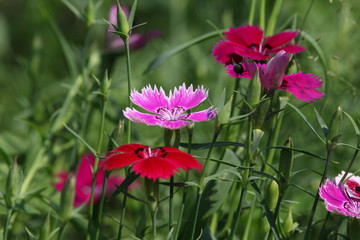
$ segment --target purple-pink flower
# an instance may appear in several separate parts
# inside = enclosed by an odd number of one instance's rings
[[[303,72],[295,73],[288,75],[284,74],[290,59],[290,55],[285,52],[286,51],[281,50],[272,58],[270,60],[267,64],[251,63],[246,62],[241,65],[244,70],[241,74],[234,71],[234,65],[230,65],[226,66],[227,71],[231,77],[238,78],[236,77],[253,78],[256,72],[256,69],[258,69],[261,82],[262,86],[269,91],[272,91],[278,89],[286,91],[292,93],[297,99],[308,102],[316,100],[322,97],[323,93],[317,90],[322,87],[322,83],[319,77],[315,75],[309,74],[304,74]]]
[[[130,48],[134,50],[139,49],[145,46],[147,42],[154,38],[157,38],[161,36],[161,32],[154,30],[148,32],[144,34],[136,33],[133,32],[130,34],[129,41]],[[106,35],[106,45],[108,49],[117,49],[119,50],[124,49],[124,43],[122,39],[118,36],[108,31],[114,31],[115,29],[111,26],[109,26]],[[117,22],[117,6],[116,4],[111,7],[109,14],[108,21],[116,26]],[[129,17],[129,11],[127,7],[123,6],[122,7],[122,8],[127,17]]]
[[[334,179],[327,179],[323,185],[319,189],[319,195],[324,201],[327,210],[336,214],[354,217],[360,219],[360,177],[356,176],[351,173],[348,173],[347,177],[344,182],[345,183],[340,182],[345,173],[344,171]]]
[[[95,160],[95,155],[88,153],[82,156],[80,163],[78,167],[76,175],[75,192],[75,197],[73,205],[76,207],[84,203],[88,204],[90,203],[90,199],[92,183],[92,171],[91,169],[94,164]],[[94,204],[100,200],[102,189],[103,180],[105,176],[105,172],[100,168],[97,173],[95,181],[94,198]],[[112,176],[108,178],[106,190],[106,196],[110,195],[116,188],[115,184],[120,185],[124,178],[119,176]],[[63,190],[67,177],[69,173],[64,171],[57,173],[58,181],[54,183],[55,188],[60,192]]]
[[[303,51],[304,47],[294,44],[289,44],[297,35],[299,31],[292,31],[282,32],[271,36],[265,37],[262,29],[257,26],[248,25],[246,26],[241,26],[237,28],[231,28],[226,32],[224,34],[226,40],[222,40],[215,45],[213,49],[212,54],[219,63],[227,65],[242,62],[243,58],[248,58],[254,60],[266,60],[275,54],[282,50],[288,53],[297,53]]]
[[[188,112],[188,110],[198,105],[206,99],[208,95],[208,91],[201,86],[194,90],[191,84],[187,89],[185,84],[184,84],[178,88],[175,88],[173,92],[171,90],[168,97],[162,88],[158,90],[156,86],[154,86],[154,90],[150,85],[142,89],[141,93],[135,90],[132,91],[130,97],[131,101],[135,104],[150,112],[151,113],[143,113],[138,111],[133,108],[126,108],[123,112],[124,116],[132,121],[148,125],[157,125],[163,128],[172,129],[178,129],[189,125],[193,122],[198,122],[211,120],[215,118],[216,114],[216,109],[209,108],[198,112]]]

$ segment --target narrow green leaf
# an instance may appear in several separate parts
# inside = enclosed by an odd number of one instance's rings
[[[212,38],[216,37],[221,33],[225,31],[226,30],[221,30],[219,31],[214,31],[200,36],[196,38],[181,44],[175,47],[172,47],[172,49],[163,53],[156,58],[149,64],[147,68],[144,72],[145,75],[169,58],[191,47],[192,46]]]
[[[72,3],[67,0],[61,0],[69,9],[79,20],[83,20],[83,16],[80,12]]]
[[[214,147],[233,146],[246,148],[246,144],[235,142],[217,142],[214,145]],[[212,147],[212,143],[203,143],[195,144],[197,143],[192,143],[191,145],[191,149],[196,150],[207,149]],[[180,146],[186,148],[190,147],[189,146],[189,144],[187,143],[180,143]]]
[[[286,102],[286,104],[293,108],[303,119],[310,128],[319,139],[319,140],[325,144],[327,143],[319,136],[319,135],[311,124],[306,117],[297,107],[292,104],[288,102]]]
[[[140,176],[135,173],[136,172],[131,172],[122,183],[118,186],[117,185],[117,189],[115,190],[107,201],[108,202],[114,199],[114,198],[125,190],[127,190],[130,185]]]
[[[314,110],[316,114],[317,119],[323,131],[325,138],[328,135],[329,131],[329,129],[325,122],[321,116],[316,109],[315,107]]]
[[[343,112],[349,119],[351,123],[352,124],[356,134],[358,138],[358,142],[360,142],[360,131],[358,126],[355,121],[347,112],[343,111]]]
[[[293,186],[297,188],[298,188],[314,198],[317,197],[315,195],[308,191],[304,188],[299,185],[295,184],[289,184],[289,186]]]
[[[135,0],[132,6],[128,20],[129,25],[132,30],[135,15],[137,6],[137,0]]]
[[[312,153],[306,151],[298,148],[294,148],[285,146],[269,146],[264,148],[263,148],[259,151],[261,151],[269,149],[286,149],[291,150],[293,151],[302,153],[313,157],[318,158],[322,160],[326,160],[326,158]]]
[[[65,124],[64,123],[64,127],[71,133],[86,146],[95,156],[98,156],[97,152],[89,145],[91,144],[89,144],[80,136],[68,126]]]

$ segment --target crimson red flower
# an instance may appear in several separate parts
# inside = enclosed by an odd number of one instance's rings
[[[84,203],[89,205],[90,201],[92,182],[92,172],[91,168],[94,164],[95,160],[95,155],[88,153],[83,155],[76,174],[75,193],[75,197],[73,205],[76,207]],[[100,169],[97,173],[95,181],[94,198],[94,204],[100,200],[102,189],[103,180],[105,176],[104,170]],[[124,178],[119,176],[113,176],[108,178],[106,190],[106,196],[110,195],[116,188],[116,185],[120,185]],[[60,192],[63,190],[67,177],[69,173],[64,171],[57,174],[59,181],[54,183],[55,188]]]
[[[105,159],[100,162],[101,167],[107,170],[117,169],[122,168],[128,165],[131,165],[131,169],[142,177],[145,177],[154,180],[159,178],[166,179],[172,176],[180,169],[182,169],[186,171],[190,169],[196,169],[200,170],[202,166],[192,155],[184,152],[176,148],[170,147],[160,147],[152,149],[148,146],[137,144],[125,144],[111,151]]]
[[[303,51],[304,47],[294,44],[289,44],[297,35],[299,31],[288,31],[279,33],[271,36],[265,37],[262,29],[257,26],[248,25],[246,26],[241,26],[237,28],[230,28],[228,32],[224,32],[226,40],[222,40],[214,46],[212,54],[219,63],[227,65],[235,63],[239,63],[245,58],[256,60],[266,60],[283,49],[286,53],[297,53]]]

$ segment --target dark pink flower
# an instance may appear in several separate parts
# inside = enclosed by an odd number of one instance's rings
[[[90,199],[92,183],[92,172],[91,168],[94,164],[95,160],[95,155],[88,153],[82,156],[76,175],[75,191],[75,195],[74,206],[78,206],[84,203],[88,204],[90,203]],[[103,180],[105,176],[104,171],[100,169],[97,173],[95,181],[94,200],[94,204],[100,200]],[[115,184],[120,185],[124,178],[117,176],[112,176],[108,178],[106,191],[106,195],[110,195],[116,188]],[[69,173],[65,172],[61,172],[56,175],[60,179],[54,185],[57,191],[61,192],[65,184],[66,179]]]
[[[349,173],[347,178],[343,184],[340,181],[345,173],[344,171],[333,180],[327,178],[326,182],[319,188],[319,196],[323,199],[327,210],[334,213],[347,216],[355,217],[360,219],[360,177],[354,175]]]
[[[145,46],[147,42],[154,38],[157,38],[161,36],[161,32],[154,30],[144,34],[136,33],[132,32],[129,38],[129,42],[130,48],[134,50],[139,49]],[[124,43],[122,39],[118,36],[110,32],[109,31],[113,31],[116,30],[111,26],[109,26],[108,29],[109,30],[106,35],[107,48],[109,49],[116,50],[114,49],[120,50],[124,49]],[[108,21],[115,25],[117,24],[117,5],[112,5],[112,6],[109,13]],[[122,8],[125,13],[128,18],[130,13],[126,6],[122,6]]]
[[[297,99],[308,102],[316,100],[322,97],[323,93],[317,90],[322,87],[322,83],[319,77],[315,75],[309,74],[304,74],[303,72],[295,73],[288,75],[284,74],[290,59],[290,55],[285,53],[285,51],[281,50],[266,64],[252,63],[246,63],[240,65],[244,68],[244,72],[240,75],[234,71],[234,65],[230,65],[226,66],[228,72],[230,76],[236,78],[236,77],[253,78],[257,68],[259,71],[259,76],[261,81],[262,87],[270,91],[278,89],[286,91],[292,93]]]
[[[228,32],[225,32],[225,40],[221,40],[213,47],[212,55],[215,56],[216,60],[222,64],[228,65],[234,63],[240,63],[244,57],[254,60],[266,60],[283,49],[286,53],[297,53],[303,51],[304,47],[294,44],[288,44],[298,35],[298,31],[281,32],[272,36],[265,37],[262,29],[257,26],[248,25],[246,26],[241,26],[237,28],[230,28]]]
[[[212,107],[202,111],[189,113],[186,111],[198,105],[206,99],[209,93],[201,86],[194,90],[192,84],[188,89],[184,83],[179,89],[175,88],[172,94],[171,90],[168,98],[163,89],[158,90],[156,86],[152,90],[152,86],[148,86],[142,89],[141,93],[135,90],[132,91],[130,97],[132,102],[150,112],[152,113],[142,113],[134,109],[126,108],[123,112],[124,116],[132,121],[149,125],[157,125],[163,128],[172,129],[178,129],[186,126],[195,121],[196,122],[212,120],[216,115],[216,110],[212,110]]]
[[[155,180],[160,178],[165,179],[169,178],[175,174],[180,169],[187,171],[190,169],[202,169],[202,165],[190,154],[184,152],[176,148],[170,147],[160,147],[152,149],[148,146],[137,144],[128,144],[119,147],[110,152],[106,158],[100,162],[100,166],[106,170],[110,170],[122,168],[131,164],[131,168],[136,174],[140,174],[140,176]]]

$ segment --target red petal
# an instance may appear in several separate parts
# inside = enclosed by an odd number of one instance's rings
[[[138,155],[134,154],[126,153],[122,153],[124,154],[112,154],[106,157],[104,160],[100,161],[99,166],[107,170],[118,169],[131,164],[139,160],[140,159]]]
[[[276,34],[272,36],[266,37],[264,43],[264,47],[268,47],[270,49],[268,50],[282,46],[288,43],[295,38],[298,33],[299,32],[295,31],[293,32],[283,32]]]
[[[259,46],[263,39],[263,31],[257,26],[248,25],[246,26],[241,26],[237,28],[230,28],[228,32],[225,33],[225,38],[228,40],[243,46],[246,47],[250,47],[253,45]]]
[[[166,179],[174,175],[174,172],[178,171],[176,170],[177,166],[172,162],[164,158],[154,157],[150,157],[139,161],[132,166],[132,169],[135,173],[140,174],[141,177],[146,177],[150,179],[155,180],[159,178]]]

